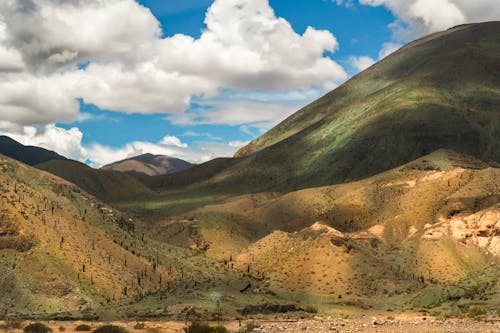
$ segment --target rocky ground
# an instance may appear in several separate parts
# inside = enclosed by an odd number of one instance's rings
[[[347,319],[316,318],[312,320],[301,320],[293,322],[265,323],[258,329],[254,330],[254,333],[261,332],[313,332],[317,333],[326,332],[346,333],[363,332],[381,332],[394,333],[398,332],[411,333],[455,333],[478,332],[487,333],[500,332],[500,322],[488,321],[458,320],[459,319],[447,320],[439,320],[429,319],[425,317],[390,320],[382,320],[374,318]]]
[[[346,319],[319,316],[309,319],[279,319],[263,318],[250,321],[245,321],[241,323],[237,321],[226,322],[222,324],[231,332],[269,333],[274,332],[300,333],[307,332],[319,333],[323,332],[344,333],[365,332],[396,333],[400,332],[409,333],[466,333],[470,332],[495,333],[500,333],[500,323],[499,319],[483,320],[457,319],[440,320],[419,316],[406,316],[393,319],[382,319],[375,317],[364,316],[356,319]],[[185,324],[181,322],[165,321],[155,321],[153,322],[141,322],[141,326],[134,322],[114,322],[110,324],[121,326],[131,333],[169,333],[184,332]],[[51,321],[45,323],[55,332],[76,332],[76,326],[88,323],[92,331],[99,327],[111,323],[73,321],[59,322]],[[0,321],[0,332],[22,333],[22,328],[12,329],[5,328]],[[244,330],[250,322],[254,326],[249,330]],[[28,325],[31,321],[24,321],[22,326]]]

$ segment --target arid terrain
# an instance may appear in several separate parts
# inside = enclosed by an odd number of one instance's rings
[[[269,333],[285,332],[296,333],[302,332],[325,333],[329,332],[338,333],[428,333],[446,333],[450,332],[457,333],[471,333],[475,332],[492,333],[500,332],[500,322],[496,320],[486,320],[482,321],[466,319],[438,319],[431,316],[414,314],[386,315],[367,313],[361,314],[357,313],[354,318],[347,318],[328,316],[310,316],[306,318],[298,316],[280,316],[264,317],[242,320],[227,321],[207,323],[211,326],[223,326],[230,332]],[[184,332],[186,322],[176,321],[158,321],[146,321],[124,322],[117,321],[107,322],[63,321],[65,322],[51,321],[44,323],[55,332],[77,332],[76,328],[81,325],[88,325],[92,329],[111,324],[125,328],[131,333],[137,332],[154,333],[171,333]],[[19,333],[23,331],[19,329],[3,329],[3,331],[15,333]],[[22,324],[29,324],[28,320]]]
[[[93,329],[110,320],[133,332],[182,332],[186,319],[214,324],[221,320],[232,332],[485,332],[500,332],[500,22],[491,22],[458,27],[414,41],[298,112],[239,151],[234,158],[217,159],[198,165],[183,165],[180,171],[169,158],[149,155],[111,165],[110,170],[96,169],[37,147],[26,147],[3,137],[0,159],[0,318],[29,322],[42,319],[55,331],[71,332],[84,320]],[[3,329],[10,332],[21,331],[6,324]],[[143,321],[146,327],[134,328],[135,323]]]

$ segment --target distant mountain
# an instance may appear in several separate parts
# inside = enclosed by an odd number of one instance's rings
[[[128,173],[109,170],[94,169],[85,164],[71,160],[53,160],[47,162],[35,165],[36,168],[47,171],[64,179],[76,185],[100,199],[109,202],[113,202],[127,198],[147,195],[151,191],[133,175]]]
[[[0,136],[0,154],[7,156],[24,163],[32,166],[37,164],[42,163],[53,160],[66,160],[66,158],[60,155],[55,152],[42,148],[33,146],[25,146],[18,142],[7,136]]]
[[[130,173],[153,176],[170,174],[191,168],[193,164],[183,160],[162,155],[154,155],[148,153],[126,159],[103,166],[101,169],[106,170],[110,170]]]

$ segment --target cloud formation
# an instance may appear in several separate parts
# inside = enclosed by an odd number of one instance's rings
[[[498,20],[500,17],[500,3],[496,0],[391,0],[359,0],[360,4],[372,6],[385,6],[396,16],[397,20],[392,23],[390,27],[393,33],[393,39],[398,41],[407,42],[427,34],[447,29],[460,24]]]
[[[356,57],[352,56],[354,57],[350,57],[350,62],[353,67],[359,71],[362,71],[371,66],[376,62],[375,60],[368,56],[362,56]]]
[[[338,43],[330,32],[309,27],[302,35],[296,33],[285,19],[277,17],[267,0],[216,0],[207,11],[205,20],[206,28],[198,39],[180,34],[164,38],[159,23],[149,10],[132,0],[5,0],[0,3],[0,98],[0,118],[23,125],[45,124],[76,119],[79,109],[78,99],[105,109],[129,113],[160,113],[181,114],[190,104],[192,97],[213,98],[224,88],[247,90],[261,89],[270,92],[289,89],[308,89],[313,86],[329,90],[347,77],[343,68],[323,53],[338,50]]]

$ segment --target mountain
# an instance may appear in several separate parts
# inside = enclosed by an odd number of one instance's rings
[[[190,185],[198,190],[211,189],[221,192],[242,193],[266,191],[287,191],[362,179],[406,163],[439,149],[448,149],[485,160],[500,163],[500,49],[500,21],[460,26],[422,38],[405,46],[329,93],[299,111],[239,151],[233,165]],[[159,177],[153,186],[159,190],[164,189],[162,179],[169,181],[170,177]]]
[[[169,174],[178,172],[192,167],[192,164],[183,160],[162,155],[143,154],[138,156],[133,157],[109,164],[100,168],[103,170],[109,170],[132,173],[136,174],[153,176]]]
[[[66,158],[52,151],[43,148],[31,146],[25,146],[18,142],[7,136],[0,136],[0,154],[13,158],[29,165],[34,165],[52,160],[65,160]]]
[[[101,170],[92,168],[85,164],[71,160],[53,160],[35,165],[35,167],[41,170],[47,171],[64,179],[76,185],[100,199],[109,202],[113,202],[125,200],[131,197],[146,197],[152,191],[133,175],[128,173],[109,170]]]
[[[310,188],[286,193],[266,192],[225,197],[217,202],[207,202],[175,216],[148,221],[143,228],[149,230],[149,236],[163,242],[188,247],[193,243],[189,230],[196,230],[200,237],[197,241],[208,244],[205,256],[233,263],[235,269],[249,273],[273,291],[297,295],[320,295],[329,304],[349,304],[365,308],[413,309],[438,307],[443,304],[443,311],[459,311],[456,303],[459,299],[464,308],[480,303],[487,308],[497,308],[500,291],[500,169],[473,157],[446,150],[439,150],[416,160],[360,181]],[[175,198],[165,198],[165,206],[185,204],[186,198]],[[202,194],[192,200],[206,200]]]

